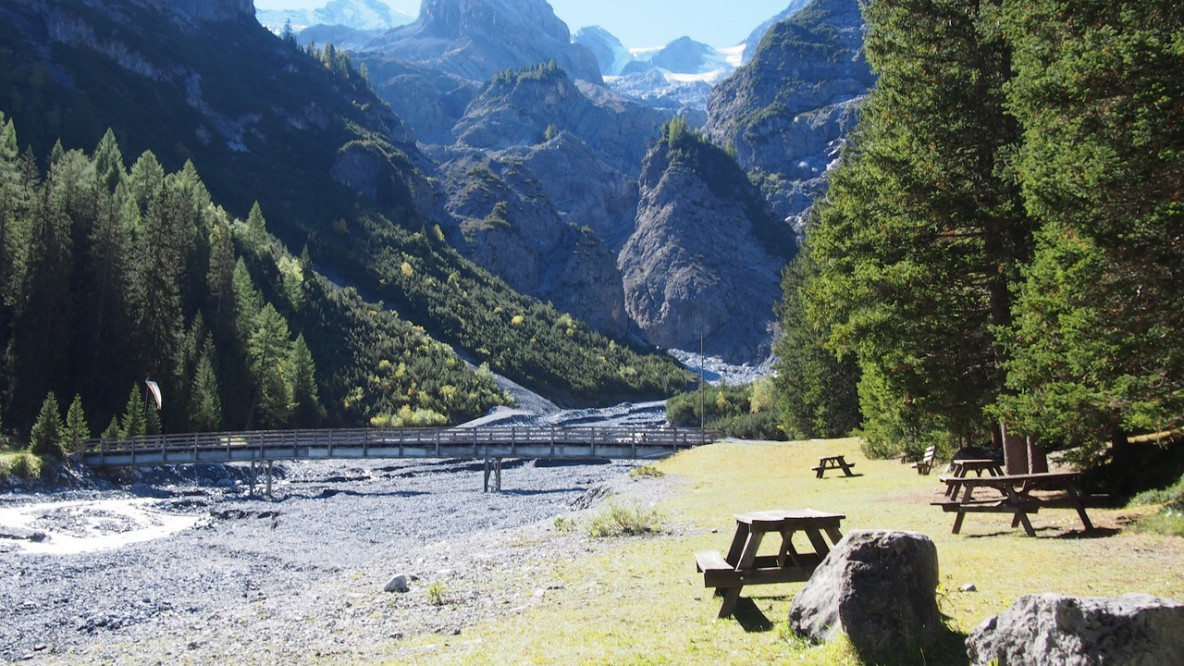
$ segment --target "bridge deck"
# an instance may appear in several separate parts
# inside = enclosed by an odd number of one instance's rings
[[[86,442],[78,456],[83,463],[94,467],[184,464],[343,458],[444,458],[661,459],[684,449],[714,442],[715,433],[698,430],[576,427],[500,427],[487,428],[303,430],[144,436],[125,439],[99,439]]]

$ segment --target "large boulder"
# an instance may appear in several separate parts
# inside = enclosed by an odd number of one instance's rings
[[[920,655],[920,649],[935,640],[943,624],[935,597],[939,580],[937,552],[934,543],[923,534],[911,532],[873,531],[853,531],[840,541],[819,566],[804,587],[793,599],[788,618],[791,627],[800,635],[819,643],[846,634],[862,659],[871,664],[897,660],[906,655]]]
[[[1146,595],[1132,594],[1114,598],[1082,598],[1051,594],[1021,596],[1008,610],[985,621],[973,631],[967,641],[968,656],[973,665],[1014,666],[1056,664],[1063,666],[1098,666],[1102,665],[1143,666],[1164,666],[1184,664],[1184,604]]]

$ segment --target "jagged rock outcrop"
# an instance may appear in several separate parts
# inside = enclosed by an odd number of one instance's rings
[[[561,68],[540,67],[536,69],[500,76],[487,85],[466,109],[465,116],[452,128],[456,145],[493,150],[539,143],[548,138],[547,134],[568,131],[589,145],[601,159],[620,168],[632,171],[637,169],[650,142],[657,138],[664,116],[643,105],[615,94],[600,86],[574,81]]]
[[[468,105],[478,94],[481,85],[467,79],[392,57],[366,56],[365,60],[373,89],[413,131],[419,141],[430,144],[444,145],[452,142],[451,134],[453,126],[462,118]]]
[[[755,56],[764,37],[773,26],[791,17],[810,4],[814,0],[790,0],[788,7],[764,22],[750,33],[744,43],[741,64],[748,64]]]
[[[616,36],[599,26],[590,26],[579,29],[572,37],[572,42],[585,46],[595,57],[602,76],[614,76],[620,73],[621,68],[632,59],[631,54]]]
[[[703,335],[708,353],[737,361],[757,360],[767,356],[774,303],[780,298],[779,273],[792,251],[792,243],[778,238],[779,233],[789,231],[775,219],[735,164],[719,149],[685,135],[680,139],[661,141],[647,156],[641,176],[641,199],[637,209],[636,227],[617,259],[623,277],[627,311],[644,332],[647,342],[667,348],[695,349]]]
[[[533,165],[570,160],[564,153],[584,154],[578,142],[566,134],[538,148],[527,148],[496,156],[478,151],[453,151],[453,158],[441,167],[449,196],[446,206],[450,221],[446,230],[450,243],[476,263],[499,275],[516,290],[553,303],[559,310],[573,313],[594,328],[623,337],[636,332],[625,311],[621,280],[615,264],[615,253],[588,227],[566,221],[543,190]]]
[[[799,223],[813,200],[825,190],[827,170],[836,162],[845,138],[857,122],[859,102],[874,84],[874,76],[862,53],[864,29],[858,0],[817,0],[768,31],[752,61],[712,91],[704,133],[716,144],[732,148],[741,166],[762,182],[762,188],[778,215]]]
[[[482,82],[507,69],[521,68],[553,61],[572,76],[598,83],[603,82],[595,58],[584,46],[572,44],[570,32],[545,0],[424,0],[416,23],[393,29],[366,49],[364,55],[392,56],[415,63],[427,65],[439,71]]]
[[[719,53],[709,45],[695,41],[685,36],[671,42],[659,51],[653,54],[649,61],[653,65],[673,73],[696,74],[715,69],[720,63]]]

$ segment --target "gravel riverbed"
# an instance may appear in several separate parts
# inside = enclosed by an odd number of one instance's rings
[[[581,520],[611,493],[647,506],[670,490],[667,479],[632,479],[627,472],[639,463],[623,461],[579,464],[510,459],[503,463],[501,492],[483,493],[483,462],[462,460],[297,462],[277,465],[272,498],[249,495],[246,467],[221,467],[149,473],[104,490],[0,494],[0,510],[37,506],[32,522],[19,526],[0,524],[0,663],[237,663],[286,664],[322,660],[356,662],[403,658],[401,639],[428,633],[456,636],[473,623],[526,609],[546,596],[548,583],[535,575],[548,559],[609,547],[577,530],[556,529],[558,515]],[[167,536],[93,552],[51,554],[25,553],[26,547],[93,533],[120,535],[176,515],[187,518],[192,526]],[[411,580],[408,592],[386,592],[383,587],[398,573]],[[136,505],[132,516],[109,507]],[[61,509],[66,502],[81,502],[83,509]]]

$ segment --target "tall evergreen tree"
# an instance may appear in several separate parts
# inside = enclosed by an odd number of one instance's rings
[[[868,59],[879,76],[839,173],[834,174],[819,222],[807,240],[820,271],[811,287],[807,307],[815,322],[829,331],[829,346],[843,353],[855,353],[861,366],[860,397],[867,439],[874,446],[929,442],[952,444],[981,443],[995,431],[986,410],[1005,388],[1000,353],[993,330],[1010,323],[1010,308],[1020,268],[1030,254],[1033,224],[1021,208],[1018,188],[1005,174],[1006,157],[1019,139],[1018,125],[1005,109],[1003,87],[1010,73],[1008,46],[994,28],[995,3],[945,0],[907,0],[866,4]]]
[[[138,382],[133,385],[119,423],[119,437],[124,438],[130,438],[147,434],[146,413],[145,408],[144,395]]]
[[[323,409],[320,402],[315,363],[310,349],[301,333],[292,344],[288,365],[291,376],[293,408],[293,426],[309,428],[321,425],[322,414]]]
[[[60,408],[55,396],[52,392],[47,395],[42,403],[38,416],[30,431],[30,450],[35,454],[42,457],[63,458],[65,454],[62,444],[62,437],[63,429]]]
[[[849,353],[840,360],[826,346],[826,335],[807,315],[804,301],[808,293],[808,283],[816,276],[817,268],[807,250],[799,253],[784,271],[782,283],[784,298],[777,308],[780,332],[774,343],[777,373],[773,379],[777,397],[776,402],[782,426],[791,438],[829,438],[847,436],[861,424],[857,389],[859,374],[854,355]]]
[[[1040,0],[1033,2],[1005,2],[1004,31],[1014,45],[1016,78],[1008,87],[1010,106],[1023,124],[1024,140],[1017,161],[1028,209],[1047,223],[1018,306],[1009,377],[1015,394],[1001,401],[1002,412],[1017,428],[1053,443],[1122,441],[1125,432],[1162,430],[1184,426],[1184,348],[1179,335],[1184,325],[1184,127],[1184,6],[1169,0]]]
[[[24,223],[16,258],[12,300],[14,329],[8,352],[13,384],[12,404],[14,413],[32,414],[35,409],[35,396],[42,396],[67,386],[69,380],[73,301],[71,287],[73,245],[70,224],[57,194],[63,182],[51,172],[51,177],[37,192],[29,218]]]
[[[84,442],[92,437],[91,431],[86,419],[81,396],[76,394],[68,409],[63,434],[63,441],[71,452],[80,450]]]
[[[248,341],[248,353],[253,386],[255,390],[254,409],[255,422],[263,428],[274,428],[286,425],[292,410],[292,384],[290,362],[291,355],[288,324],[270,303],[257,314],[255,329]]]
[[[207,338],[197,363],[190,400],[191,425],[197,432],[207,432],[221,430],[223,421],[222,408],[217,378],[212,359],[214,352],[212,340]]]

